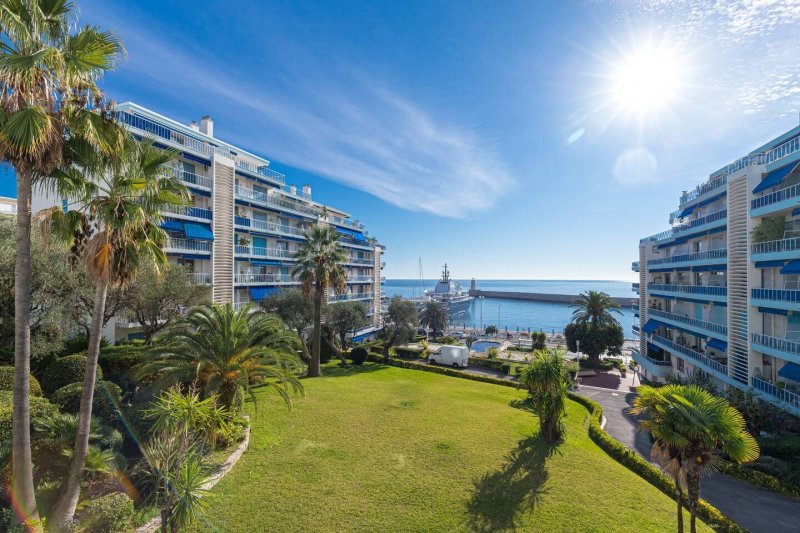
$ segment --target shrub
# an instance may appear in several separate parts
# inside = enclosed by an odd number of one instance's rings
[[[0,442],[10,442],[12,437],[13,396],[13,391],[0,391]],[[52,415],[58,411],[57,407],[44,398],[31,396],[30,401],[30,413],[31,423],[37,420]]]
[[[139,345],[116,345],[101,350],[98,362],[107,378],[116,382],[120,383],[124,381],[126,376],[132,367],[147,360],[149,350],[147,346]]]
[[[545,349],[546,347],[546,333],[542,331],[538,332],[531,333],[532,347],[533,351]]]
[[[133,501],[124,493],[116,492],[94,499],[85,503],[79,513],[79,530],[94,533],[115,533],[128,531],[132,528],[135,511]]]
[[[495,347],[491,347],[486,350],[486,357],[490,359],[496,359],[499,353],[499,349]]]
[[[422,349],[408,348],[395,348],[396,355],[399,357],[414,358],[420,357],[423,351]]]
[[[43,389],[49,394],[66,385],[83,381],[85,369],[87,364],[87,358],[85,354],[81,353],[62,357],[56,360],[48,366],[43,375]],[[97,381],[101,381],[103,378],[102,368],[97,368]]]
[[[360,346],[353,349],[350,354],[350,358],[354,365],[362,365],[367,360],[368,356],[368,352],[364,347],[360,347]]]
[[[794,457],[800,457],[800,436],[788,435],[783,436],[777,436],[760,438],[759,443],[762,455],[785,459],[790,459]]]
[[[13,391],[14,371],[14,366],[0,366],[0,391]],[[37,379],[32,375],[30,375],[30,396],[42,396],[42,389]]]
[[[458,344],[458,340],[454,337],[450,336],[443,336],[432,340],[434,341],[432,342],[448,345],[454,345]]]
[[[98,381],[95,388],[93,402],[93,415],[104,421],[109,421],[117,418],[117,407],[120,402],[121,391],[118,385],[107,381]],[[82,381],[62,386],[51,395],[51,401],[59,407],[64,412],[75,414],[79,412],[83,385]]]

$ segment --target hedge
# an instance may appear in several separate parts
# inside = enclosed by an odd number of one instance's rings
[[[12,438],[13,396],[13,391],[0,391],[0,442],[10,442]],[[36,420],[54,414],[58,411],[57,407],[44,398],[31,396],[30,399],[30,418],[32,423]]]
[[[98,381],[96,384],[93,399],[93,415],[107,422],[117,418],[117,407],[120,403],[121,391],[120,386],[108,381]],[[64,386],[55,391],[51,396],[51,400],[53,404],[58,405],[61,410],[68,413],[76,414],[79,412],[83,386],[83,382],[76,382]]]
[[[398,357],[416,358],[421,356],[423,350],[414,348],[404,348],[396,347],[395,351]]]
[[[592,440],[611,457],[631,470],[673,499],[675,498],[675,484],[669,477],[633,451],[614,439],[599,426],[602,415],[602,406],[590,399],[570,392],[567,397],[584,406],[589,412],[589,435]],[[390,364],[400,367],[426,371],[481,382],[518,388],[518,382],[467,373],[449,368],[393,359]],[[701,499],[698,504],[697,515],[701,520],[718,531],[729,533],[747,533],[744,529],[726,517],[717,509]],[[374,361],[383,363],[382,359],[370,358]]]
[[[78,526],[80,531],[91,533],[117,533],[131,531],[135,514],[133,501],[124,493],[117,492],[108,494],[86,502],[79,512]]]
[[[13,391],[14,373],[14,367],[5,365],[0,367],[0,391]],[[36,378],[32,374],[29,376],[30,382],[30,395],[38,397],[42,396],[42,390],[40,384]]]
[[[676,491],[674,481],[657,468],[636,453],[617,441],[602,429],[600,423],[602,416],[602,407],[591,399],[572,393],[567,393],[570,399],[584,406],[590,412],[589,434],[593,441],[610,456],[634,472],[673,499]],[[700,519],[718,531],[734,533],[745,533],[746,531],[705,501],[701,499],[698,504],[697,515]]]
[[[49,394],[64,386],[78,382],[83,382],[87,361],[86,353],[78,353],[57,359],[48,366],[44,373],[42,382],[44,390]],[[98,367],[96,380],[100,382],[103,378],[102,369]]]
[[[786,485],[781,480],[776,477],[743,465],[719,459],[716,464],[719,471],[726,474],[770,491],[778,493],[791,498],[800,498],[800,488]]]
[[[118,379],[128,373],[131,368],[147,359],[150,347],[142,345],[116,345],[101,350],[98,362],[104,373],[111,379]]]

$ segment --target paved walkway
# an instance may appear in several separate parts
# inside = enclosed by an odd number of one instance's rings
[[[719,473],[714,473],[702,480],[701,496],[727,516],[753,533],[792,532],[800,532],[800,501],[767,491],[732,477]],[[648,459],[651,446],[648,435],[636,430],[636,418],[627,412],[636,394],[589,387],[584,384],[580,387],[579,394],[588,397],[601,404],[608,422],[605,429],[611,436]]]

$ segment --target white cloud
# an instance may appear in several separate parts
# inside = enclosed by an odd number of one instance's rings
[[[639,185],[655,182],[659,180],[658,175],[658,163],[656,157],[648,150],[644,148],[639,147],[625,149],[617,158],[613,169],[614,177],[620,184],[628,186]]]

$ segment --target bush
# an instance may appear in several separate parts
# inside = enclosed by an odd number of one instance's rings
[[[397,357],[416,358],[420,357],[423,351],[422,349],[408,348],[395,348],[395,350]]]
[[[48,366],[44,373],[42,382],[45,392],[49,394],[67,385],[78,382],[83,382],[85,369],[87,364],[87,358],[85,354],[81,353],[62,357],[56,360]],[[98,367],[96,380],[100,382],[103,378],[102,368]]]
[[[354,365],[362,365],[367,360],[368,356],[368,351],[364,348],[359,346],[353,349],[350,353],[350,358]]]
[[[489,359],[496,359],[499,353],[499,349],[496,347],[491,347],[486,350],[486,357]]]
[[[132,367],[143,362],[148,359],[148,355],[149,347],[141,345],[116,345],[101,350],[98,363],[107,378],[120,384]]]
[[[532,347],[532,351],[541,350],[546,349],[546,341],[547,335],[542,331],[538,332],[531,332]]]
[[[780,436],[766,437],[758,439],[761,450],[761,454],[764,455],[782,459],[790,459],[796,457],[800,457],[800,436],[788,435]]]
[[[0,391],[0,442],[10,442],[12,437],[13,396],[13,391]],[[57,407],[44,398],[31,396],[30,401],[30,416],[32,425],[37,420],[50,416],[58,411]]]
[[[62,354],[65,355],[74,354],[80,352],[84,352],[88,350],[88,339],[85,334],[81,334],[70,339],[66,340]],[[103,337],[100,342],[101,351],[104,348],[109,346],[109,342]]]
[[[800,488],[788,486],[779,479],[773,475],[759,471],[750,466],[747,466],[722,460],[718,460],[716,465],[719,471],[770,491],[794,498],[800,498]]]
[[[104,421],[110,421],[117,419],[117,407],[120,402],[121,390],[117,384],[107,381],[98,381],[95,388],[93,402],[93,415]],[[64,386],[55,391],[51,396],[51,401],[59,407],[64,412],[75,414],[79,413],[83,384],[82,382],[76,382]]]
[[[458,344],[458,340],[454,337],[450,336],[441,336],[443,337],[436,338],[431,341],[433,342],[448,345],[456,345]]]
[[[78,514],[79,526],[79,531],[103,533],[107,532],[111,533],[126,532],[132,528],[135,511],[133,501],[124,493],[116,492],[86,502]]]
[[[13,391],[14,371],[14,366],[0,366],[0,391]],[[42,389],[37,379],[32,375],[30,375],[30,396],[42,396]]]

